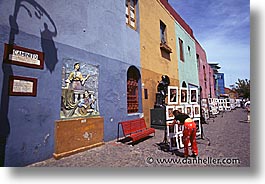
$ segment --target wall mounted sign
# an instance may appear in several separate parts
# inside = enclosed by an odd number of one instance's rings
[[[17,76],[10,76],[9,79],[9,95],[12,96],[36,96],[37,92],[37,80],[36,78],[32,78]]]
[[[5,44],[4,57],[4,62],[6,63],[18,65],[32,68],[43,69],[44,65],[44,56],[43,52],[38,51],[21,47],[16,45],[9,44]]]

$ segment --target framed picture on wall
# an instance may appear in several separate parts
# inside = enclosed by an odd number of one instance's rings
[[[198,102],[198,89],[196,88],[190,88],[189,92],[190,94],[189,93],[190,100],[189,98],[190,104],[197,104]]]
[[[200,105],[193,105],[193,111],[194,117],[200,117]]]
[[[178,104],[178,87],[174,86],[168,86],[168,104]]]
[[[184,106],[175,106],[175,110],[177,110],[182,113],[186,112],[184,110]]]
[[[196,125],[196,136],[200,136],[201,134],[201,125],[200,118],[195,118],[193,119]]]
[[[166,118],[167,120],[171,120],[172,119],[173,121],[174,117],[173,112],[175,110],[175,106],[166,106]]]
[[[193,118],[193,106],[191,105],[185,105],[185,113],[191,117],[189,118]]]
[[[188,88],[180,88],[180,104],[184,104],[188,103]]]

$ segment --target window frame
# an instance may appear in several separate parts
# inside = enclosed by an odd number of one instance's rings
[[[167,32],[166,29],[167,31],[167,27],[166,24],[162,21],[160,19],[160,42],[163,44],[167,44],[167,36],[166,32]]]
[[[172,50],[168,44],[167,39],[167,26],[161,19],[160,22],[159,27],[160,31],[160,44],[161,56],[166,59],[170,61],[171,60],[170,55],[172,52]]]
[[[135,30],[137,29],[137,25],[135,24],[137,24],[136,15],[136,10],[137,0],[127,0],[125,1],[125,5],[126,11],[125,9],[126,14],[125,12],[126,21],[126,25]],[[131,11],[130,11],[131,9],[129,8],[133,8],[133,16],[135,17],[131,17]],[[134,27],[131,22],[133,22],[132,19],[134,20]],[[135,3],[133,4],[135,5],[131,6],[131,2]]]
[[[191,56],[191,47],[189,46],[187,46],[189,56]]]
[[[130,67],[127,72],[127,113],[130,114],[139,113],[140,107],[139,108],[140,98],[139,100],[140,93],[139,95],[140,89],[140,83],[139,85],[140,75],[138,69],[134,67]]]
[[[180,38],[178,38],[179,44],[180,60],[184,62],[185,61],[184,56],[184,51],[183,46],[184,44],[182,39]]]

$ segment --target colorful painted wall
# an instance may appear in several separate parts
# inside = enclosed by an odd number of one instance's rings
[[[218,98],[221,94],[225,94],[225,86],[224,77],[224,73],[216,73],[214,74],[215,78],[215,89],[216,95]]]
[[[199,87],[198,71],[196,57],[196,48],[193,34],[193,30],[190,27],[174,9],[168,2],[167,0],[160,0],[160,1],[173,18],[175,23],[175,27],[176,41],[175,46],[176,44],[176,50],[178,62],[178,67],[179,81],[180,87],[184,81],[188,87]],[[181,61],[179,44],[179,40],[180,38],[183,42],[183,53],[184,61],[185,62]]]
[[[208,64],[209,79],[210,94],[211,99],[212,98],[215,98],[216,97],[215,92],[215,86],[214,88],[215,83],[214,72],[210,65]]]
[[[170,79],[170,85],[179,86],[178,71],[178,64],[176,48],[175,28],[174,19],[162,4],[159,0],[154,0],[152,1],[139,1],[140,11],[140,54],[141,62],[142,82],[143,90],[147,90],[148,97],[142,99],[144,116],[147,123],[150,124],[150,109],[154,108],[158,82],[161,81],[161,75],[167,75]],[[166,26],[166,34],[167,44],[173,52],[169,54],[170,58],[166,58],[162,55],[160,47],[161,40],[160,37],[160,24],[161,20]]]
[[[207,62],[207,56],[205,51],[197,40],[196,41],[196,56],[198,65],[199,79],[199,83],[202,89],[201,94],[201,98],[207,98],[211,97],[212,99],[215,95],[214,90],[213,70],[209,65]]]
[[[130,66],[134,66],[140,73],[140,43],[138,17],[136,30],[132,29],[126,25],[125,14],[125,4],[124,0],[112,1],[83,0],[71,1],[61,1],[57,0],[48,2],[39,0],[2,0],[0,4],[0,57],[3,58],[4,50],[4,42],[43,52],[45,57],[43,70],[3,63],[1,58],[0,82],[1,108],[0,136],[1,141],[7,138],[6,144],[1,144],[1,151],[5,153],[4,166],[22,166],[52,157],[54,149],[54,121],[60,119],[62,84],[62,70],[64,61],[72,60],[98,68],[98,105],[100,114],[104,119],[104,141],[114,140],[117,135],[117,125],[119,121],[140,117],[142,112],[141,92],[139,100],[139,112],[128,116],[127,109],[127,73]],[[36,96],[8,96],[8,78],[12,75],[32,77],[38,80]],[[136,15],[139,17],[137,5]],[[141,91],[141,82],[138,87]],[[82,71],[85,73],[90,71]]]
[[[190,86],[196,87],[200,87],[199,86],[198,67],[196,57],[196,47],[194,39],[188,34],[178,22],[175,23],[176,37],[176,42],[178,57],[178,69],[179,73],[180,87],[184,81],[185,82],[188,88]],[[180,49],[179,40],[180,38],[183,42],[183,54],[184,60],[183,62],[180,58]]]

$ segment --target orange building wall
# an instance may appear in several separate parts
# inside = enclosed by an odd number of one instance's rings
[[[178,63],[176,49],[176,40],[175,25],[174,20],[172,17],[160,2],[159,0],[145,1],[141,0],[137,2],[139,2],[140,22],[140,50],[141,74],[143,88],[142,95],[144,93],[144,89],[148,89],[148,99],[145,99],[143,95],[142,104],[143,102],[143,110],[144,116],[146,123],[150,125],[150,109],[153,109],[156,100],[156,96],[158,81],[160,81],[162,75],[167,75],[170,79],[170,85],[175,86],[179,86],[178,71]],[[160,20],[166,25],[167,45],[172,49],[172,53],[170,55],[170,60],[166,59],[161,56],[160,43]]]

